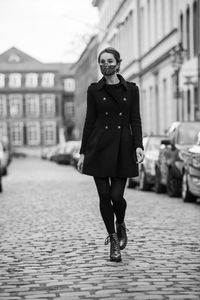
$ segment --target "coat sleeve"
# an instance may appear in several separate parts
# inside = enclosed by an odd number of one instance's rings
[[[133,87],[133,91],[134,95],[133,98],[133,102],[131,106],[131,126],[133,137],[135,148],[139,147],[143,149],[142,134],[142,129],[140,113],[140,102],[139,91],[138,86],[134,85]]]
[[[91,86],[89,86],[87,92],[87,107],[85,121],[83,131],[81,147],[79,153],[81,154],[85,154],[85,153],[87,142],[93,130],[96,119],[97,114],[95,100],[92,94],[92,90]]]

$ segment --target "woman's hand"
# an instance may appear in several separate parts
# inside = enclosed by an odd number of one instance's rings
[[[142,163],[144,159],[145,155],[144,156],[144,152],[142,148],[139,147],[137,148],[136,149],[137,163]]]
[[[84,158],[84,154],[81,154],[77,164],[77,169],[81,174],[83,172],[83,168]]]

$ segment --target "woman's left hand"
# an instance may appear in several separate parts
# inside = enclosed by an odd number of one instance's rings
[[[137,163],[142,163],[144,159],[145,155],[144,156],[144,152],[142,148],[139,147],[137,148],[136,149]]]

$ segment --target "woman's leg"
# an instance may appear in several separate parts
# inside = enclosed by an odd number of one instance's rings
[[[127,178],[111,178],[111,182],[110,195],[112,201],[114,212],[116,216],[116,220],[118,224],[120,224],[124,222],[126,208],[127,206],[126,200],[123,197],[126,184]]]
[[[107,230],[109,234],[111,234],[115,232],[114,219],[114,213],[111,201],[110,188],[109,178],[106,178],[94,177],[94,179],[97,189],[100,201],[100,211]]]

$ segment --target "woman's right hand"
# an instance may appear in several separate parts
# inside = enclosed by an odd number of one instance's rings
[[[77,170],[81,173],[83,173],[83,168],[84,158],[84,154],[81,154],[77,164]]]

